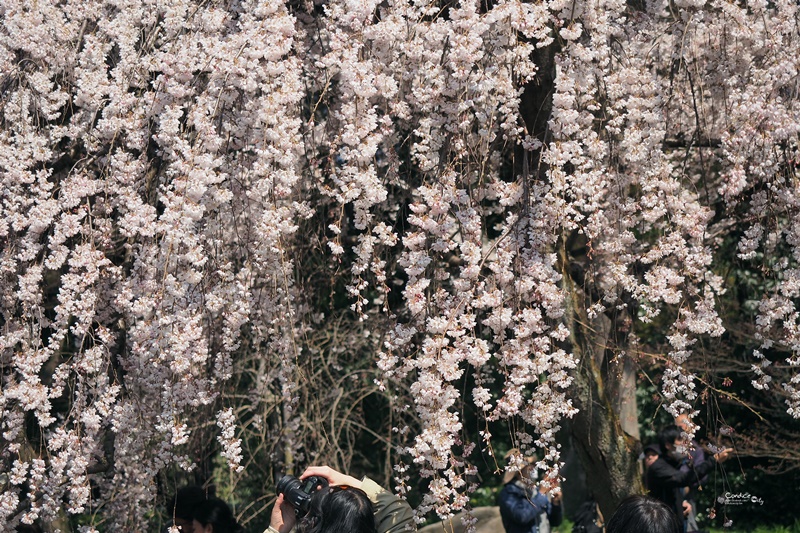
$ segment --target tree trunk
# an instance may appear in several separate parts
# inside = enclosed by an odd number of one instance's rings
[[[568,295],[566,316],[571,334],[570,347],[579,364],[575,371],[570,393],[573,403],[580,411],[570,423],[574,445],[585,471],[589,492],[599,504],[603,515],[608,519],[622,499],[630,495],[644,493],[639,460],[641,445],[638,439],[638,427],[635,414],[635,385],[632,367],[626,356],[615,357],[611,339],[621,319],[612,320],[602,314],[592,321],[587,316],[587,296],[573,277],[572,259],[566,246],[567,239],[563,239],[560,249],[564,288]],[[629,428],[630,434],[623,429],[623,420]],[[620,412],[626,415],[621,419]]]
[[[627,314],[618,314],[610,318],[603,315],[591,322],[586,313],[589,297],[584,293],[585,281],[584,263],[589,261],[585,243],[575,236],[565,236],[560,241],[559,250],[563,274],[563,286],[569,297],[566,316],[571,335],[569,348],[580,361],[570,392],[573,403],[580,411],[569,424],[575,448],[585,473],[588,492],[598,501],[605,518],[609,517],[627,495],[644,493],[638,457],[641,449],[635,399],[635,372],[629,359],[607,347],[611,344],[624,348],[626,341],[626,321],[630,320]],[[528,132],[545,144],[551,141],[548,129],[556,78],[556,58],[559,48],[556,42],[549,46],[535,49],[534,60],[539,68],[536,80],[526,86],[521,98],[520,111]],[[522,176],[526,187],[530,180],[547,181],[547,168],[541,161],[538,150],[532,153],[519,152],[515,162],[515,173]]]

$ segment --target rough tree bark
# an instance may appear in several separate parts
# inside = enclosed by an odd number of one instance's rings
[[[629,412],[631,401],[635,405],[631,384],[633,377],[630,362],[626,356],[620,356],[618,344],[610,342],[616,332],[612,328],[624,327],[625,318],[612,320],[602,314],[592,321],[586,314],[587,297],[582,286],[575,280],[576,261],[570,252],[567,239],[562,239],[560,250],[564,289],[569,296],[566,317],[570,331],[570,349],[580,362],[574,373],[570,397],[579,411],[572,420],[570,426],[574,445],[586,475],[589,491],[600,506],[605,517],[610,517],[622,499],[632,494],[644,493],[638,457],[641,451],[636,421],[620,417],[621,412]]]
[[[605,517],[610,516],[620,501],[629,495],[644,492],[638,459],[641,448],[636,417],[634,374],[628,357],[616,357],[609,345],[612,339],[617,347],[624,346],[626,335],[624,331],[627,315],[610,318],[603,315],[591,322],[585,313],[588,303],[585,266],[589,259],[586,246],[576,238],[566,235],[561,239],[559,252],[563,273],[563,288],[570,297],[567,307],[567,325],[572,333],[568,348],[581,361],[575,372],[571,393],[573,403],[580,411],[569,424],[574,446],[586,476],[588,491],[598,502]],[[521,98],[520,111],[528,133],[546,144],[552,140],[548,128],[556,77],[555,58],[560,48],[557,41],[547,47],[535,49],[535,60],[538,67],[537,79],[526,86]],[[534,152],[529,161],[520,153],[515,163],[515,172],[526,180],[547,180],[547,169]]]

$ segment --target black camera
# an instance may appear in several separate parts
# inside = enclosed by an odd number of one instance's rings
[[[284,500],[290,503],[294,508],[298,515],[306,515],[310,506],[312,496],[321,486],[325,487],[328,483],[325,478],[317,476],[310,476],[302,480],[290,475],[284,475],[278,482],[276,488],[276,493],[284,495]]]

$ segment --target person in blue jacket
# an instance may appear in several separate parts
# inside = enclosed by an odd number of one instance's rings
[[[546,494],[539,491],[536,481],[536,470],[530,457],[529,462],[521,471],[513,472],[506,472],[503,480],[504,485],[498,497],[499,510],[506,533],[549,533],[550,527],[558,526],[562,520],[562,514],[560,494],[553,495],[552,501]],[[512,449],[505,458],[520,452]]]

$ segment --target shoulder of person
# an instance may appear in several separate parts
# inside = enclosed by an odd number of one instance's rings
[[[526,490],[522,485],[515,480],[504,485],[500,492],[504,492],[517,495],[520,494],[525,494]]]
[[[647,468],[647,474],[653,474],[657,472],[662,472],[668,470],[677,470],[676,466],[671,463],[663,456],[659,456],[654,463]]]

